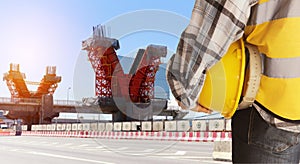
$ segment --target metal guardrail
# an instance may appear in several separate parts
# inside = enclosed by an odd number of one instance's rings
[[[81,101],[69,100],[54,100],[54,105],[58,105],[73,106],[81,106],[82,104],[82,102]]]
[[[41,102],[41,100],[39,99],[23,98],[10,98],[0,97],[0,103],[4,103],[19,104],[40,104]]]
[[[0,97],[0,105],[1,103],[12,104],[39,104],[37,105],[41,104],[41,99],[24,98],[14,98]],[[81,106],[82,102],[81,101],[69,100],[54,100],[53,104],[56,105],[74,106]]]

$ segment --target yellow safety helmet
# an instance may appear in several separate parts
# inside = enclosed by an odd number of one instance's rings
[[[228,118],[232,117],[232,116],[238,107],[239,101],[242,93],[245,73],[245,62],[246,58],[245,53],[244,43],[242,39],[241,39],[233,43],[232,43],[224,57],[216,64],[206,72],[206,77],[203,88],[198,99],[198,103],[204,107],[212,110],[220,112],[224,117]]]

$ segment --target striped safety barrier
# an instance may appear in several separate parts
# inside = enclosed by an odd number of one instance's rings
[[[70,137],[83,138],[118,139],[126,139],[149,140],[153,140],[176,141],[199,142],[204,142],[225,141],[231,141],[231,132],[168,132],[164,131],[160,132],[146,132],[142,131],[132,132],[123,132],[119,131],[115,132],[114,131],[110,132],[85,131],[84,131],[23,131],[22,135],[27,136],[34,136],[57,137]]]

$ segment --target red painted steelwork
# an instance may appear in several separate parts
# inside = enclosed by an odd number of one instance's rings
[[[29,91],[27,85],[25,81],[25,74],[21,73],[19,69],[19,65],[17,64],[10,64],[10,70],[8,73],[4,74],[4,80],[6,80],[7,85],[10,91],[12,99],[13,98],[39,98],[39,99],[45,94],[54,94],[55,91],[57,87],[57,82],[58,84],[61,80],[61,76],[56,76],[56,68],[54,67],[47,67],[46,75],[43,78],[39,84],[37,91]]]
[[[93,28],[95,34],[90,38],[82,42],[82,49],[88,51],[88,57],[95,72],[96,79],[95,84],[95,93],[97,97],[104,98],[111,98],[115,96],[120,97],[130,98],[132,102],[149,102],[151,98],[154,98],[154,85],[155,75],[161,62],[160,58],[166,56],[167,51],[166,47],[153,45],[148,46],[146,50],[140,50],[136,58],[129,74],[125,74],[120,64],[115,50],[119,49],[119,44],[118,40],[105,37],[102,31],[100,31],[104,29],[99,26]]]

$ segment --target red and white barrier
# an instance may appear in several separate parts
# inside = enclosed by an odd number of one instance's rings
[[[15,136],[16,132],[5,131],[1,131],[0,134],[0,136]]]
[[[208,142],[221,141],[225,140],[226,141],[230,141],[231,139],[231,132],[164,132],[166,131],[158,132],[145,132],[141,131],[135,132],[119,132],[121,131],[116,132],[112,131],[113,132],[107,132],[87,131],[24,131],[21,135],[28,136],[35,136],[58,137],[66,137],[87,138],[120,139],[130,139],[149,140],[153,140],[176,141],[199,142]]]

